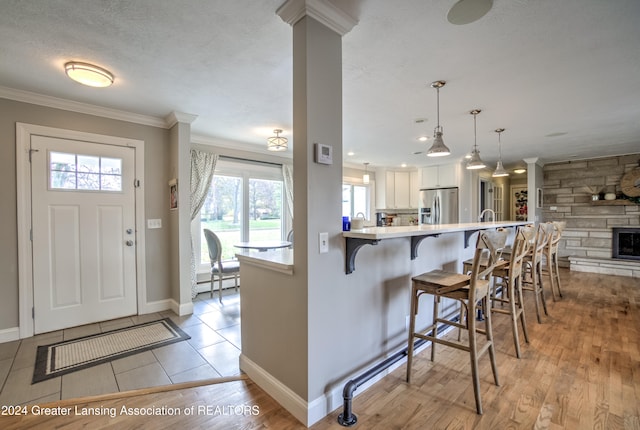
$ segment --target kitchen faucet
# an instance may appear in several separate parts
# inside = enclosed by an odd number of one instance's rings
[[[481,222],[483,217],[486,212],[490,212],[492,215],[492,221],[495,222],[496,220],[495,211],[494,211],[491,209],[484,209],[480,214],[478,218],[478,221]]]

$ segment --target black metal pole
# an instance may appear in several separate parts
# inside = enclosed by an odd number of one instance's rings
[[[343,390],[343,411],[338,417],[338,423],[346,427],[354,426],[357,422],[357,417],[352,411],[352,404],[353,394],[357,388],[408,355],[408,347],[405,347],[404,349],[394,354],[362,374],[346,383]],[[419,339],[414,342],[414,349],[427,342],[423,339]]]

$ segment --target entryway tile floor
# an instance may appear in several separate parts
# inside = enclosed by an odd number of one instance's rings
[[[217,292],[212,299],[208,292],[199,294],[194,300],[194,314],[181,317],[169,311],[130,317],[46,333],[22,340],[0,344],[0,405],[16,405],[42,403],[72,398],[112,393],[156,386],[213,378],[240,375],[239,358],[241,349],[240,338],[240,298],[233,288],[223,291],[223,304],[218,301]],[[31,385],[34,369],[37,346],[81,337],[167,317],[171,319],[184,331],[191,336],[189,340],[150,350]]]

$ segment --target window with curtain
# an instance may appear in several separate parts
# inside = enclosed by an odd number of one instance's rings
[[[244,241],[281,240],[286,236],[285,226],[290,224],[284,196],[282,166],[256,162],[225,159],[221,157],[216,166],[211,188],[198,216],[191,222],[196,252],[196,261],[200,261],[200,270],[208,270],[210,264],[207,246],[203,231],[206,227],[220,237],[223,249],[223,259],[232,259],[237,251],[233,244]]]

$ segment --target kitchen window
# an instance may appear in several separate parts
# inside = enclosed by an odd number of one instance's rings
[[[360,213],[364,215],[366,220],[370,219],[371,209],[370,187],[367,185],[355,184],[344,181],[342,188],[342,216],[347,216],[353,218]]]

